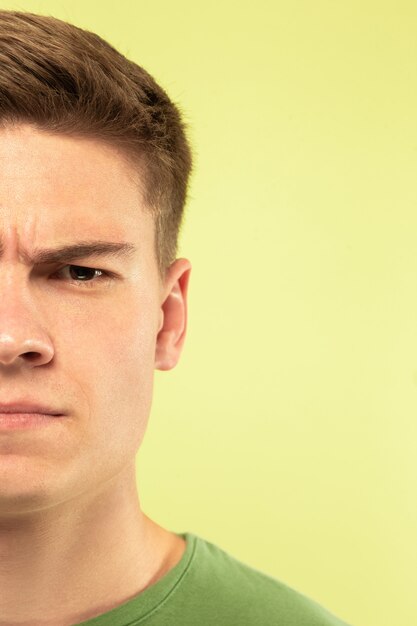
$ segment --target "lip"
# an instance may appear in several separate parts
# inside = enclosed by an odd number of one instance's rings
[[[49,406],[27,399],[28,400],[5,403],[0,403],[0,433],[15,431],[21,431],[37,429],[50,425],[60,423],[60,419],[64,414]]]
[[[38,429],[49,425],[61,423],[61,416],[51,415],[52,414],[29,413],[0,413],[0,433],[6,432]]]
[[[56,416],[63,415],[62,411],[58,411],[49,406],[44,405],[37,402],[31,401],[15,401],[17,402],[3,403],[0,402],[0,413],[29,414],[40,414],[45,415]]]

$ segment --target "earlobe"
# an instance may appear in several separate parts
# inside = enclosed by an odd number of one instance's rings
[[[155,368],[161,370],[168,370],[174,368],[179,359],[185,339],[187,323],[187,293],[189,280],[191,269],[191,263],[186,259],[177,259],[171,266],[167,275],[164,299],[161,305],[161,321],[156,341],[155,358]]]

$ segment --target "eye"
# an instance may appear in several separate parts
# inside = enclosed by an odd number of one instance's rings
[[[94,283],[111,280],[111,274],[101,269],[82,266],[74,265],[66,265],[53,274],[54,277],[64,273],[73,277],[72,283],[76,284],[78,286],[93,287]],[[92,280],[97,277],[97,273],[99,275],[97,280]]]

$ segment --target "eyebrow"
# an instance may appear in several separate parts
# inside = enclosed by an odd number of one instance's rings
[[[62,263],[90,256],[108,256],[114,258],[130,258],[136,250],[136,246],[132,243],[128,242],[115,242],[99,240],[82,240],[74,243],[54,248],[40,249],[35,249],[31,255],[25,250],[21,250],[21,256],[26,264],[49,264]],[[0,258],[4,250],[2,242],[0,242]]]

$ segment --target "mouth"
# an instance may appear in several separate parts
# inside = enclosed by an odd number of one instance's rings
[[[45,426],[51,425],[61,420],[58,419],[64,416],[61,414],[53,414],[55,415],[40,413],[22,413],[0,412],[0,431],[18,430],[38,428]]]

